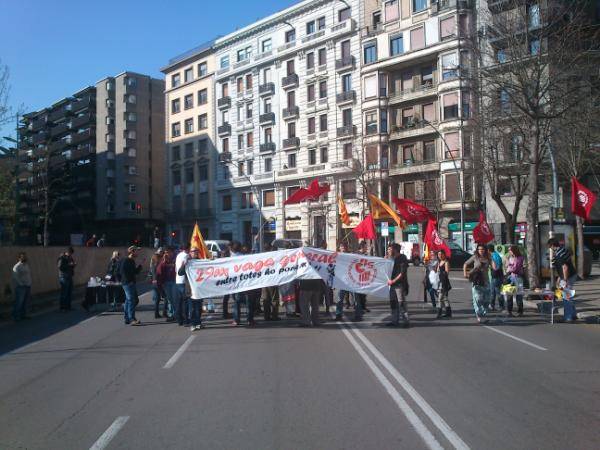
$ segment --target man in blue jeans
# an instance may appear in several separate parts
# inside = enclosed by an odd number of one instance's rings
[[[128,248],[128,257],[121,263],[121,278],[125,295],[124,315],[125,325],[140,325],[141,323],[135,316],[135,308],[138,300],[138,296],[136,282],[136,276],[143,270],[141,265],[136,266],[135,261],[136,254],[139,249],[139,247],[132,246]]]
[[[17,321],[28,319],[26,315],[26,305],[30,297],[31,286],[32,284],[30,268],[27,262],[27,255],[23,252],[19,254],[18,261],[13,268],[13,278],[15,298],[14,300],[13,315],[14,320]]]
[[[66,252],[61,255],[58,259],[58,265],[60,289],[60,311],[67,311],[71,310],[71,304],[74,270],[76,264],[72,256],[74,252],[73,248],[69,247]]]

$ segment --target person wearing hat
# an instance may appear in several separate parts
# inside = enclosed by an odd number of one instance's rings
[[[142,265],[136,265],[135,259],[137,251],[141,248],[134,246],[130,246],[128,249],[128,256],[121,265],[121,278],[125,294],[124,317],[126,325],[140,325],[141,323],[135,316],[135,307],[138,300],[138,296],[136,282],[136,276],[142,271]]]
[[[161,317],[159,313],[161,299],[164,300],[163,314],[162,317],[167,318],[170,307],[164,292],[161,286],[159,286],[157,275],[157,269],[159,264],[163,258],[164,254],[163,248],[159,247],[155,252],[151,259],[149,268],[148,277],[152,284],[152,293],[155,310],[155,318],[157,319]]]

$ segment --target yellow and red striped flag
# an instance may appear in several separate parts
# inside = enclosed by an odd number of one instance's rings
[[[205,244],[204,240],[200,231],[197,222],[194,227],[190,243],[190,248],[197,248],[199,251],[199,259],[211,259],[212,255],[209,251]]]
[[[348,226],[351,223],[349,215],[344,201],[342,197],[340,195],[338,198],[339,215],[342,223]]]

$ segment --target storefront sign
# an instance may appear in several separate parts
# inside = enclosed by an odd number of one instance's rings
[[[288,231],[301,231],[301,219],[299,218],[290,218],[285,220],[285,230]]]

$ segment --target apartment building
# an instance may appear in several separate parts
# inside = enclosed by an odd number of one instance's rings
[[[44,215],[49,214],[48,241],[51,245],[78,244],[92,234],[107,234],[107,241],[112,244],[125,244],[135,241],[148,242],[154,227],[161,224],[162,214],[160,210],[163,174],[161,169],[160,156],[164,138],[163,82],[140,74],[126,72],[98,82],[39,111],[26,114],[22,117],[19,130],[17,189],[18,220],[16,228],[16,240],[22,244],[39,244],[43,242]]]
[[[96,202],[97,206],[96,219],[97,234],[105,233],[110,237],[121,236],[131,241],[136,240],[146,243],[155,226],[163,226],[165,216],[164,179],[164,81],[133,72],[125,72],[112,77],[108,77],[96,83]]]
[[[214,191],[216,167],[215,148],[215,106],[214,83],[215,60],[211,41],[171,60],[161,71],[165,74],[166,86],[165,95],[166,113],[167,185],[165,204],[168,208],[168,231],[174,242],[183,242],[188,239],[196,221],[205,237],[215,237],[217,220],[214,202]]]
[[[236,239],[256,246],[258,236],[262,235],[263,243],[270,243],[275,237],[296,238],[316,244],[326,241],[332,247],[341,233],[336,212],[336,195],[343,195],[354,219],[362,212],[356,166],[361,164],[361,124],[360,53],[360,1],[306,0],[216,40],[214,44],[216,68],[216,119],[219,160],[216,182],[216,208],[219,219],[215,236],[225,239]],[[331,192],[320,202],[284,206],[284,201],[296,190],[315,179],[331,184]]]
[[[475,216],[475,184],[471,173],[473,150],[472,134],[470,130],[473,99],[470,91],[469,72],[473,67],[465,39],[474,29],[476,21],[474,2],[465,0],[364,0],[363,25],[361,30],[363,142],[366,167],[372,188],[385,199],[391,194],[425,204],[438,215],[441,231],[460,244],[460,210],[463,197],[467,224]],[[414,225],[401,232],[397,230],[396,239],[418,242],[423,233],[421,225]]]

